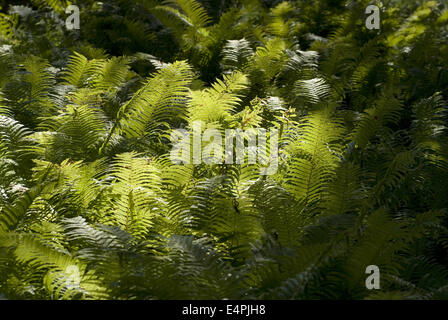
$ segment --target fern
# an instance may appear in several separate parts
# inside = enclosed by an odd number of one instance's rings
[[[222,62],[225,67],[231,70],[235,69],[240,68],[252,57],[253,51],[250,44],[245,38],[238,40],[228,40],[227,44],[223,49],[223,58]]]
[[[0,36],[3,38],[7,38],[5,39],[11,38],[15,28],[18,22],[17,16],[9,15],[8,15],[1,13],[0,16]]]
[[[59,12],[65,11],[65,8],[68,6],[67,1],[63,0],[32,0],[31,2],[38,6],[39,7],[43,8],[45,7],[49,7]]]
[[[2,245],[15,246],[14,253],[19,263],[26,264],[37,270],[46,272],[43,281],[48,291],[52,294],[55,299],[103,298],[107,297],[105,288],[101,286],[101,281],[95,276],[93,272],[86,270],[86,266],[66,252],[64,252],[43,244],[38,240],[29,235],[25,236],[14,234],[1,235],[0,242]]]
[[[288,190],[294,193],[297,198],[301,199],[306,203],[312,203],[323,197],[325,183],[330,179],[339,161],[338,155],[341,151],[339,141],[341,137],[343,130],[338,121],[331,120],[331,112],[327,109],[322,109],[304,118],[298,132],[299,137],[294,144],[292,144],[289,151],[291,159],[285,179],[285,184]]]
[[[206,2],[193,0],[78,2],[85,21],[80,31],[65,29],[63,18],[68,1],[34,1],[33,8],[14,6],[0,16],[0,297],[10,299],[337,299],[447,299],[448,271],[446,263],[448,245],[447,206],[448,152],[446,104],[448,93],[447,9],[445,3],[396,0],[381,8],[381,32],[364,27],[366,0],[344,4],[340,1],[257,1]],[[190,163],[173,163],[171,135],[179,129],[201,134],[210,128],[224,136],[227,130],[244,132],[245,138],[256,128],[278,131],[278,163],[272,175],[264,175],[276,149],[261,150],[257,163],[227,163],[213,163],[190,152]],[[381,292],[366,289],[366,266],[377,265],[381,272]],[[210,144],[201,138],[201,151]],[[192,139],[185,145],[195,152]],[[277,139],[270,133],[265,144]]]
[[[138,90],[129,101],[128,101],[120,108],[116,117],[115,122],[100,150],[102,152],[117,128],[121,132],[130,137],[137,137],[145,134],[147,129],[153,128],[155,120],[159,123],[172,119],[172,114],[176,114],[182,120],[183,109],[181,102],[186,98],[188,85],[191,79],[190,67],[185,63],[179,62],[171,66],[160,70],[157,75],[147,80],[143,87]]]
[[[247,77],[238,71],[228,76],[224,76],[224,80],[218,80],[213,84],[211,88],[191,93],[191,100],[189,104],[189,121],[192,122],[200,120],[204,121],[205,123],[222,121],[229,117],[241,100],[239,97],[238,92],[246,88],[248,81]]]

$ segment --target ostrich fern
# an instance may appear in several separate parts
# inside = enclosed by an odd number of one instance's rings
[[[12,12],[0,14],[0,295],[15,299],[447,299],[448,271],[446,267],[448,244],[447,208],[448,150],[446,118],[448,78],[446,5],[430,0],[418,5],[394,0],[394,7],[384,9],[381,33],[367,31],[359,18],[367,1],[353,2],[343,8],[333,1],[285,1],[268,7],[257,0],[232,1],[221,6],[198,0],[147,1],[109,1],[106,6],[86,0],[78,2],[87,26],[77,34],[66,33],[60,18],[66,1],[35,1],[28,19]],[[279,130],[278,170],[271,176],[260,175],[260,164],[174,164],[170,159],[171,133],[177,129],[193,130],[196,121],[219,131],[253,128]],[[118,56],[90,26],[121,20],[131,38],[140,37],[150,44],[137,51],[130,40],[127,56]],[[365,287],[366,266],[375,264],[381,268],[381,291],[371,291]],[[48,42],[44,42],[29,26],[42,17],[47,23]]]

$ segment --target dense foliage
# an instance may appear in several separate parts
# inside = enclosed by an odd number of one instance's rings
[[[375,1],[323,0],[272,1],[264,0],[158,0],[72,1],[82,9],[80,30],[66,30],[65,0],[2,1],[0,23],[0,297],[10,299],[448,299],[448,133],[447,129],[448,69],[448,6],[440,1],[394,0]],[[272,176],[261,176],[258,164],[224,164],[176,165],[170,161],[170,133],[177,128],[189,128],[195,120],[219,130],[263,127],[279,129],[279,170]],[[381,8],[381,30],[367,30],[365,8],[372,3]],[[365,289],[366,266],[377,265],[381,271],[381,290]]]

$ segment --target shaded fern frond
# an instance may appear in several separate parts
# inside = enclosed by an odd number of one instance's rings
[[[228,40],[222,52],[223,57],[222,62],[223,66],[227,69],[233,70],[240,68],[251,58],[254,53],[253,49],[252,49],[250,44],[245,38],[238,40]]]

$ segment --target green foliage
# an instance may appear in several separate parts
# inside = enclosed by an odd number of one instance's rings
[[[390,1],[381,7],[381,30],[366,30],[364,10],[370,1],[202,1],[196,0],[76,1],[81,10],[81,30],[65,30],[65,1],[33,1],[26,7],[13,0],[0,16],[0,295],[10,299],[448,299],[448,273],[448,154],[447,117],[448,81],[447,6],[437,1]],[[271,176],[260,175],[260,164],[172,164],[170,135],[176,128],[191,130],[195,121],[202,121],[203,129],[277,129],[279,133],[279,169]],[[370,264],[381,267],[381,290],[371,291],[365,287],[366,269]]]

